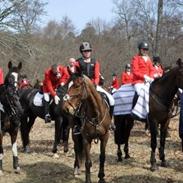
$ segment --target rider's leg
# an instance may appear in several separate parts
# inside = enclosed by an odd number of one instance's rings
[[[49,105],[50,97],[48,93],[44,93],[44,97],[43,101],[45,116],[45,123],[50,123],[51,121],[51,117],[49,111]]]

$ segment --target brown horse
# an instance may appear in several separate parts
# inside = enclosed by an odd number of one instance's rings
[[[100,183],[104,183],[105,182],[104,178],[105,174],[104,175],[105,153],[106,146],[109,136],[109,127],[111,123],[111,117],[109,113],[109,109],[107,104],[102,97],[96,90],[94,85],[88,77],[84,75],[85,76],[78,76],[73,80],[73,84],[69,88],[67,93],[63,99],[64,100],[63,105],[63,109],[71,115],[79,117],[81,121],[81,135],[73,135],[75,155],[75,162],[74,164],[75,174],[79,172],[76,171],[79,170],[81,161],[81,156],[84,149],[86,159],[85,164],[85,170],[86,168],[85,177],[86,175],[85,183],[91,183],[90,170],[92,164],[90,154],[91,144],[92,140],[96,141],[100,140],[100,157],[99,155],[100,162],[100,166],[98,175]]]
[[[157,145],[157,128],[160,123],[160,140],[159,157],[161,161],[161,166],[166,167],[167,165],[166,163],[164,150],[165,148],[165,140],[171,112],[172,104],[174,97],[179,88],[183,88],[183,63],[181,59],[178,59],[177,64],[177,66],[171,69],[160,78],[155,80],[151,85],[149,95],[150,93],[149,100],[149,113],[147,117],[146,121],[148,124],[150,129],[151,139],[151,155],[150,159],[151,165],[151,170],[153,171],[157,169],[155,154],[156,149]],[[134,118],[129,114],[127,115],[120,115],[115,118],[117,120],[116,123],[122,123],[125,125],[131,125],[131,121],[136,118]],[[127,119],[127,123],[123,123],[123,119]],[[120,160],[119,156],[118,159]],[[119,153],[119,148],[118,151]]]

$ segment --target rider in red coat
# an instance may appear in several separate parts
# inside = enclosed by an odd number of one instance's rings
[[[141,89],[145,83],[151,83],[153,80],[154,69],[153,64],[149,56],[148,55],[149,46],[148,45],[146,42],[142,42],[138,45],[139,53],[132,58],[131,67],[132,65],[133,82],[135,90],[139,96],[139,94]]]
[[[154,72],[154,76],[153,74],[154,78],[158,78],[162,76],[164,72],[163,67],[162,69],[161,61],[159,56],[153,56],[153,60]]]
[[[56,93],[56,91],[55,91],[60,85],[63,86],[66,84],[69,78],[69,76],[64,67],[61,65],[53,64],[55,65],[53,65],[45,71],[44,79],[43,84],[44,101],[45,111],[45,121],[46,123],[51,121],[51,118],[49,112],[49,105],[50,99],[49,95],[51,95],[54,99],[55,104],[58,105],[60,100],[60,99]]]
[[[4,74],[2,68],[0,68],[0,85],[4,84]]]
[[[122,72],[121,77],[121,82],[122,86],[124,84],[129,84],[133,82],[133,76],[131,72],[131,68],[130,64],[126,64],[125,69],[125,70],[126,71]]]
[[[112,75],[113,79],[112,77],[112,83],[110,89],[111,89],[111,93],[114,93],[119,87],[119,82],[116,74],[114,72]]]

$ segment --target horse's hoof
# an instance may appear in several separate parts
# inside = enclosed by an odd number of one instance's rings
[[[130,157],[130,155],[128,153],[126,156],[125,154],[125,159],[129,159]]]
[[[103,179],[101,179],[97,182],[100,183],[105,183],[107,182]]]
[[[118,157],[117,160],[117,162],[122,162],[124,160],[120,157]]]
[[[60,156],[56,153],[54,153],[53,156],[54,159],[58,159],[59,157]]]
[[[80,175],[80,169],[76,167],[75,169],[74,167],[74,176],[76,177]]]
[[[64,145],[64,153],[67,153],[69,149],[68,150],[68,145]]]
[[[166,161],[162,161],[161,164],[162,167],[167,167],[167,162]]]
[[[2,170],[0,170],[0,176],[3,176],[4,175]]]
[[[20,174],[20,167],[16,167],[18,168],[14,169],[14,171],[16,174]]]
[[[153,173],[154,171],[158,170],[158,166],[156,165],[152,165],[150,169]]]
[[[23,152],[28,154],[29,152],[30,154],[30,146],[29,148],[28,146],[24,148],[23,151]]]

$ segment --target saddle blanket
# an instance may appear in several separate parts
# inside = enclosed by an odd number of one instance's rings
[[[43,101],[42,103],[43,99],[43,94],[42,94],[39,92],[38,91],[34,97],[33,102],[33,104],[36,106],[43,106]]]
[[[132,84],[124,84],[126,85],[122,85],[113,95],[115,102],[113,115],[117,115],[134,114],[140,118],[142,119],[146,119],[146,117],[149,112],[149,85],[144,85],[144,88],[142,88],[136,104],[133,110],[132,111],[133,100],[135,92],[134,87]]]

